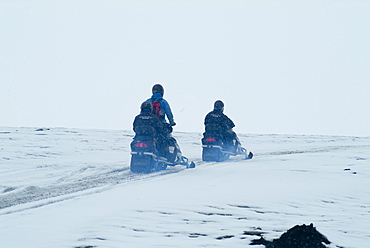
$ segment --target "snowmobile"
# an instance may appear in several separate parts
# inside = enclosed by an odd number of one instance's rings
[[[143,135],[135,136],[131,144],[131,155],[130,170],[135,173],[149,173],[157,171],[164,170],[169,166],[182,165],[186,166],[186,168],[194,168],[195,166],[194,162],[189,162],[187,158],[182,155],[180,148],[176,141],[171,134],[168,134],[166,145],[164,151],[160,151],[157,140],[150,135]]]
[[[237,138],[231,141],[227,142],[221,133],[221,132],[207,131],[203,134],[202,143],[202,161],[215,161],[217,162],[224,161],[230,158],[230,156],[234,156],[241,155],[245,156],[245,159],[252,159],[253,153],[248,151],[243,147],[242,147],[240,142]]]

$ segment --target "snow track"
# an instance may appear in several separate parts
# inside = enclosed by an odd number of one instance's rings
[[[131,173],[127,167],[126,169],[116,170],[106,173],[83,178],[71,183],[64,183],[56,184],[44,187],[29,186],[21,190],[18,190],[6,188],[3,193],[4,195],[0,197],[0,210],[17,205],[29,203],[24,207],[20,207],[15,210],[11,210],[0,214],[7,214],[24,210],[43,206],[57,202],[74,198],[82,195],[98,193],[110,189],[115,185],[136,181],[149,180],[156,177],[168,174],[176,173],[184,169],[181,168],[171,168],[165,171],[163,171],[145,175]]]
[[[133,136],[131,132],[87,130],[68,130],[63,128],[51,129],[21,128],[6,128],[9,130],[0,132],[0,141],[2,146],[0,159],[1,163],[0,200],[0,210],[25,203],[25,207],[19,207],[15,210],[3,211],[0,214],[32,208],[73,198],[83,194],[89,194],[103,191],[119,184],[135,181],[146,180],[166,174],[175,173],[184,169],[184,166],[169,167],[168,170],[147,175],[134,174],[129,171],[129,144]],[[125,155],[128,160],[121,161]]]
[[[331,146],[319,148],[314,148],[302,150],[293,150],[281,151],[271,152],[261,153],[257,153],[257,155],[262,156],[269,156],[284,155],[299,154],[316,153],[320,153],[327,152],[344,150],[353,149],[361,149],[365,148],[365,149],[370,147],[369,145],[360,145],[346,146],[342,145],[344,146]]]

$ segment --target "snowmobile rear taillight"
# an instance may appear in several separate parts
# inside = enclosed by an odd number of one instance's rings
[[[136,142],[135,147],[147,148],[148,146],[148,144],[146,143],[137,143]]]
[[[214,138],[206,138],[206,142],[216,142],[216,139]]]

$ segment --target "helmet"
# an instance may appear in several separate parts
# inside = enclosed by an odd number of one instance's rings
[[[152,88],[152,94],[159,93],[163,96],[164,96],[164,90],[163,86],[159,84],[155,84]]]
[[[140,108],[142,112],[152,112],[152,104],[150,102],[146,101],[142,103]]]
[[[224,104],[221,100],[217,100],[214,104],[214,110],[220,110],[222,113],[224,109]]]

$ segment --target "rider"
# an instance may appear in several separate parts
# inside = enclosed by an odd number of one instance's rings
[[[221,133],[225,143],[227,147],[229,147],[232,152],[236,153],[240,149],[241,145],[238,138],[236,134],[232,129],[235,125],[232,120],[223,113],[224,108],[224,104],[221,100],[217,100],[214,104],[214,109],[206,115],[204,123],[206,132],[209,131],[213,131],[219,133]]]
[[[157,140],[159,148],[159,152],[162,156],[163,151],[164,153],[165,141],[163,129],[163,125],[160,120],[157,116],[151,113],[152,111],[152,105],[150,102],[146,101],[141,104],[140,108],[141,110],[140,114],[135,117],[133,124],[133,129],[135,133],[135,137],[141,135],[154,137]]]
[[[169,103],[163,98],[164,94],[164,90],[163,86],[159,84],[155,84],[152,88],[152,97],[147,100],[149,102],[153,104],[151,105],[159,105],[158,113],[157,111],[156,113],[164,124],[167,123],[166,118],[165,120],[166,115],[171,127],[176,125]]]
[[[180,148],[177,143],[176,139],[171,135],[173,129],[172,127],[176,125],[169,103],[163,98],[164,94],[164,90],[163,86],[159,84],[155,84],[152,88],[152,97],[146,100],[151,103],[153,107],[152,113],[158,116],[162,123],[163,124],[164,136],[166,140],[166,144],[168,147],[168,152],[166,157],[168,161],[173,162],[177,159],[180,159],[181,152]],[[168,124],[166,120],[166,116],[169,122]]]

